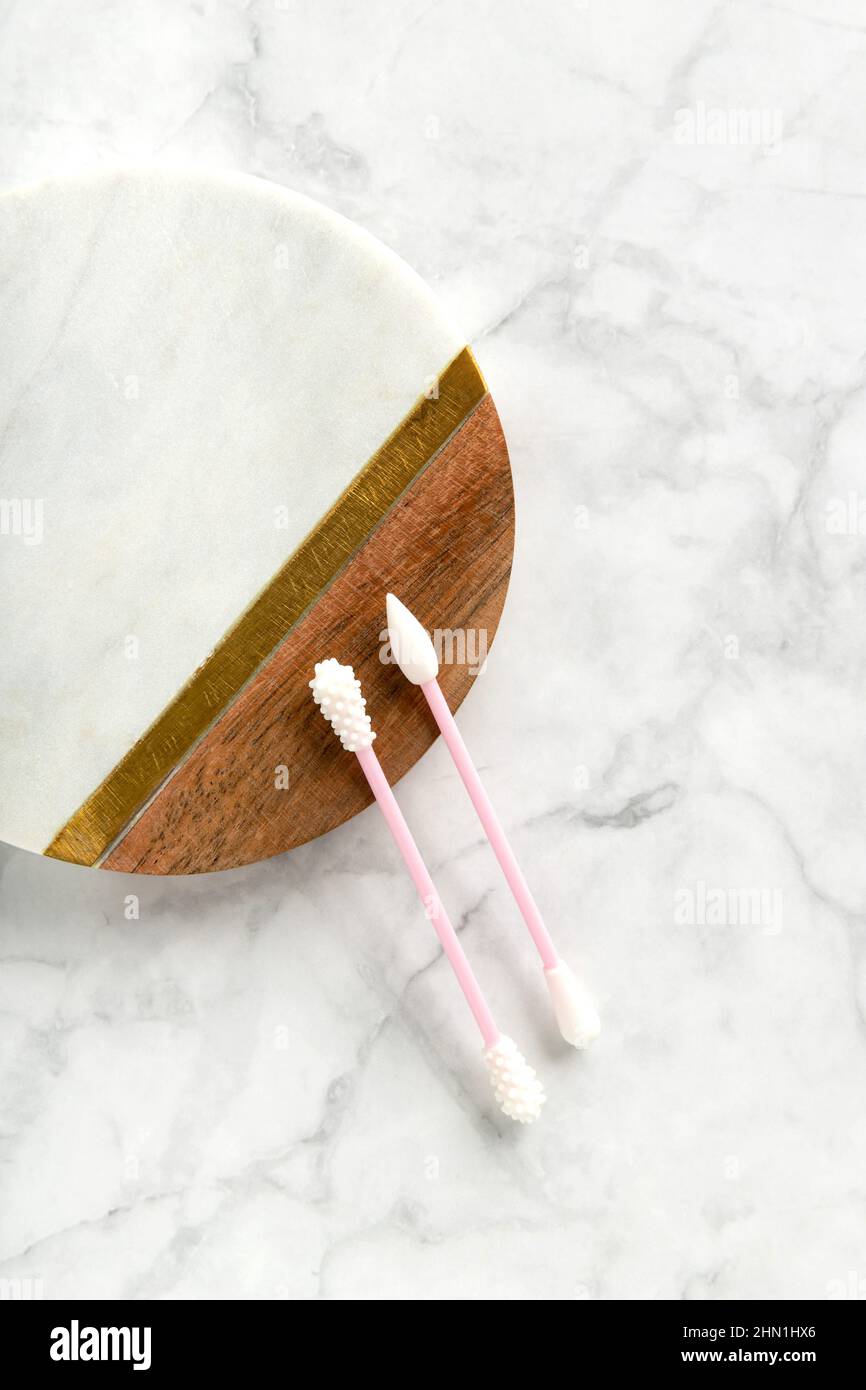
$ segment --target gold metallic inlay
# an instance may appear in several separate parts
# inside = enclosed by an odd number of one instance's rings
[[[131,819],[204,734],[357,551],[403,493],[439,451],[485,395],[486,385],[471,351],[465,347],[438,378],[438,390],[422,397],[368,462],[166,708],[56,835],[44,853],[54,858],[85,865],[95,865]]]

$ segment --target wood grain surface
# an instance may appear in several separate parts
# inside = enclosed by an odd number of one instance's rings
[[[190,874],[230,868],[289,850],[346,821],[371,801],[369,790],[356,759],[342,750],[312,700],[308,686],[315,662],[331,655],[353,665],[362,682],[377,735],[376,751],[390,780],[395,783],[434,741],[437,731],[423,696],[382,653],[385,637],[385,594],[393,590],[430,630],[484,633],[489,650],[504,603],[513,551],[514,503],[507,449],[493,401],[487,395],[181,765],[103,861],[105,869],[156,874]],[[439,681],[453,710],[461,703],[475,679],[466,662],[444,660]]]

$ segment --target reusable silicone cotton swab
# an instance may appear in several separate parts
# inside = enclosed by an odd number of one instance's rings
[[[496,1100],[505,1115],[524,1124],[537,1119],[545,1100],[544,1089],[511,1038],[501,1034],[445,910],[372,746],[375,736],[354,669],[331,658],[315,664],[315,677],[310,683],[314,699],[346,750],[356,755],[466,999],[482,1037],[485,1057]]]
[[[584,1048],[599,1034],[601,1025],[597,1010],[586,988],[559,956],[452,715],[438,682],[439,662],[429,634],[401,601],[389,593],[386,600],[388,625],[392,654],[406,677],[421,688],[481,822],[541,958],[554,1011],[562,1036],[575,1047]]]

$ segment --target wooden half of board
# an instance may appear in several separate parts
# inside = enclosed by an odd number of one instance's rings
[[[492,397],[484,396],[230,704],[115,841],[101,862],[104,869],[155,874],[192,874],[229,868],[287,851],[346,821],[370,803],[370,792],[356,759],[342,750],[311,699],[309,685],[315,662],[331,655],[353,666],[362,683],[377,736],[376,749],[389,780],[396,782],[432,744],[437,732],[424,699],[388,657],[384,595],[393,590],[434,634],[441,650],[440,685],[454,710],[471,688],[496,631],[507,590],[514,543],[514,501],[507,449]]]

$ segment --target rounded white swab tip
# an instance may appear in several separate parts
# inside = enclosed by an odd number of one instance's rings
[[[309,683],[314,700],[347,751],[356,752],[360,749],[370,747],[376,735],[372,728],[370,718],[366,711],[366,702],[361,693],[361,685],[350,665],[342,665],[334,657],[315,664],[315,677]]]
[[[528,1064],[512,1039],[502,1034],[484,1053],[496,1101],[505,1115],[521,1124],[528,1124],[538,1119],[546,1099],[544,1089],[533,1068]]]
[[[557,1022],[563,1037],[574,1047],[586,1048],[601,1032],[601,1021],[596,1007],[587,989],[562,960],[554,967],[545,969],[544,973]]]
[[[434,646],[427,631],[418,620],[395,595],[388,593],[386,597],[386,613],[392,656],[410,682],[420,685],[436,679],[440,667]]]

